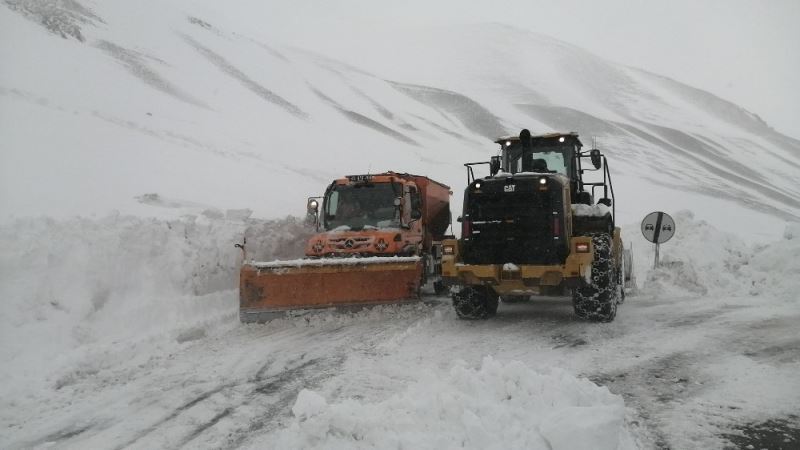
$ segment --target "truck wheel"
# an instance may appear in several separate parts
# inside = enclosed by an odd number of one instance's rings
[[[480,319],[487,319],[491,316],[495,315],[497,311],[499,298],[490,287],[478,286],[472,287],[468,286],[453,294],[453,303],[457,316],[461,319],[473,320]]]
[[[441,295],[445,294],[448,290],[448,288],[441,280],[439,281],[435,281],[433,284],[434,291],[436,295]]]
[[[526,302],[530,300],[530,296],[526,295],[505,295],[500,297],[503,303],[517,303]]]
[[[595,251],[591,271],[591,285],[573,289],[573,304],[575,313],[579,318],[602,322],[610,322],[614,320],[619,300],[619,285],[612,250],[612,237],[606,233],[601,233],[592,236],[592,243]]]

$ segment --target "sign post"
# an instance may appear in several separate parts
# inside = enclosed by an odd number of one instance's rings
[[[642,222],[641,229],[645,239],[655,244],[655,252],[654,269],[659,266],[659,258],[660,244],[664,243],[671,239],[675,233],[675,223],[671,216],[663,212],[657,211],[647,215]]]

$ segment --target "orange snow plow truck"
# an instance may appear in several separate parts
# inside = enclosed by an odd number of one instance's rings
[[[305,259],[264,262],[248,261],[246,255],[240,274],[240,318],[242,322],[264,322],[291,312],[332,307],[353,307],[418,300],[422,285],[431,281],[438,294],[444,290],[441,280],[441,241],[451,221],[449,205],[450,188],[427,177],[402,173],[387,172],[373,175],[353,175],[338,179],[329,185],[323,197],[311,197],[308,202],[308,218],[319,231],[309,239],[305,248]]]

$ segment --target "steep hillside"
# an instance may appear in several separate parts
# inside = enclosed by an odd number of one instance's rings
[[[489,139],[527,127],[539,133],[551,130],[577,130],[589,146],[594,140],[611,155],[622,222],[634,222],[653,209],[701,208],[723,227],[738,219],[749,232],[800,216],[800,142],[775,132],[757,116],[715,96],[654,74],[618,65],[546,36],[498,25],[370,30],[369,39],[355,31],[341,30],[340,39],[307,50],[258,32],[258,16],[247,23],[237,23],[211,2],[108,4],[85,1],[7,0],[0,6],[0,58],[13,70],[0,70],[0,156],[0,201],[7,216],[101,214],[116,209],[126,213],[172,216],[214,208],[249,208],[262,218],[302,213],[305,197],[321,192],[329,179],[343,174],[391,169],[428,174],[453,186],[457,205],[465,177],[462,162],[485,159],[497,150]],[[742,218],[733,202],[752,211]],[[152,202],[153,194],[171,201]]]

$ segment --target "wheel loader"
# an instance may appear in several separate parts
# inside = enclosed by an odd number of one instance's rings
[[[247,260],[246,252],[240,274],[240,321],[245,322],[263,322],[288,313],[330,307],[350,307],[411,301],[419,299],[421,287],[427,282],[432,282],[437,292],[443,292],[441,281],[441,241],[451,222],[449,204],[450,188],[427,177],[389,171],[380,174],[352,175],[332,181],[322,197],[310,197],[307,204],[308,220],[319,231],[306,242],[305,258],[297,260],[262,262]]]
[[[485,319],[496,314],[500,300],[509,303],[545,296],[571,297],[575,313],[579,318],[605,322],[612,321],[626,291],[633,284],[631,252],[624,250],[619,228],[615,224],[615,197],[606,158],[599,150],[582,151],[582,144],[577,133],[554,133],[532,136],[527,129],[518,135],[499,138],[500,152],[489,161],[466,164],[468,185],[464,193],[463,214],[457,219],[461,224],[461,238],[443,240],[442,280],[451,290],[455,311],[461,319]],[[489,165],[489,176],[476,178],[473,169],[480,165]]]

